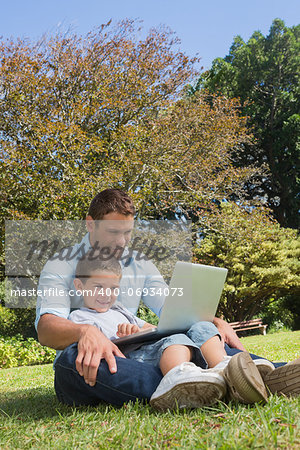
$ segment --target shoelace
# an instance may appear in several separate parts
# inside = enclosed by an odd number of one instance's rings
[[[191,370],[189,369],[191,368],[196,368],[195,364],[190,362],[185,362],[181,364],[180,363],[179,370],[182,372]]]

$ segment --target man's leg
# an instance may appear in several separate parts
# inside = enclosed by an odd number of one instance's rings
[[[77,355],[77,344],[73,344],[65,349],[57,361],[55,367],[55,388],[58,399],[63,403],[76,406],[83,405],[95,405],[102,401],[116,406],[120,406],[129,401],[142,400],[149,400],[152,394],[155,390],[162,379],[162,375],[160,370],[146,363],[141,363],[133,360],[116,357],[117,365],[117,374],[110,374],[106,361],[102,359],[98,371],[96,385],[92,387],[85,383],[84,378],[80,376],[76,369],[75,362]]]
[[[282,362],[272,363],[276,368],[272,371],[265,373],[261,372],[261,375],[266,386],[271,393],[280,395],[284,394],[285,396],[296,397],[300,395],[300,357],[299,359],[290,363]],[[238,349],[232,348],[225,344],[225,349],[228,355],[232,356],[233,355],[240,352]],[[258,355],[250,354],[253,360],[259,359]],[[259,365],[258,367],[259,371],[260,369]]]
[[[234,348],[229,347],[226,343],[225,345],[225,350],[227,354],[227,355],[232,356],[237,353],[241,352],[243,350],[241,350]],[[271,363],[276,367],[274,368],[280,367],[286,365],[286,362],[276,362],[278,363],[273,362]],[[261,359],[263,358],[254,354],[250,353],[250,355],[253,360],[257,359]],[[262,359],[267,359],[265,358],[264,358]]]

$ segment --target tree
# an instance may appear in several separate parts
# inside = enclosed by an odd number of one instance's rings
[[[37,43],[21,40],[14,42],[0,42],[0,142],[2,154],[0,160],[1,192],[0,217],[15,219],[84,219],[91,198],[99,191],[108,187],[119,187],[129,192],[133,198],[141,218],[173,218],[181,214],[193,219],[197,226],[214,228],[214,218],[220,216],[220,206],[224,200],[236,199],[236,208],[243,211],[251,206],[245,199],[245,185],[263,172],[254,167],[235,167],[232,160],[234,153],[242,154],[251,141],[238,101],[215,95],[206,96],[202,91],[188,98],[182,96],[182,89],[195,77],[194,60],[177,51],[173,34],[164,29],[152,30],[144,40],[139,39],[134,22],[124,21],[115,28],[109,24],[86,36],[58,36]],[[239,228],[240,224],[233,220],[231,226]],[[262,237],[258,234],[254,238],[259,241]],[[5,242],[2,233],[0,243]]]
[[[219,213],[214,216],[211,220],[210,228],[204,233],[204,238],[195,250],[195,258],[197,262],[224,267],[228,268],[228,274],[219,310],[224,317],[230,321],[250,319],[254,316],[262,312],[265,306],[287,295],[297,297],[300,293],[300,240],[297,236],[296,230],[281,228],[278,223],[272,222],[264,209],[255,208],[251,209],[237,207],[234,203],[224,202]]]
[[[275,19],[270,29],[269,35],[265,37],[257,30],[246,43],[240,36],[235,37],[228,56],[224,58],[218,58],[213,61],[212,68],[201,76],[195,88],[190,90],[190,94],[205,87],[209,92],[218,92],[228,97],[239,97],[242,107],[242,113],[248,116],[248,124],[253,130],[256,142],[246,146],[246,152],[235,154],[235,164],[239,167],[245,167],[252,163],[262,167],[266,165],[269,171],[269,175],[257,178],[258,183],[253,180],[247,186],[249,197],[253,199],[257,197],[263,198],[272,209],[275,217],[281,225],[294,228],[299,227],[299,220],[300,198],[299,192],[300,180],[299,174],[300,148],[300,86],[299,82],[300,66],[300,25],[289,28],[285,26],[283,20]]]
[[[172,33],[164,29],[152,30],[144,40],[138,40],[135,24],[127,20],[114,28],[109,24],[83,38],[75,35],[54,37],[37,43],[21,40],[0,43],[0,140],[2,155],[0,161],[1,191],[1,217],[19,219],[84,219],[91,198],[100,190],[109,187],[121,187],[132,194],[142,217],[165,217],[167,213],[174,215],[178,209],[183,211],[213,208],[215,203],[235,192],[239,196],[243,196],[242,185],[253,173],[252,169],[234,169],[231,162],[231,152],[248,140],[244,118],[239,116],[236,101],[216,98],[210,107],[201,94],[189,100],[178,100],[181,90],[195,75],[194,60],[176,50],[176,41]]]

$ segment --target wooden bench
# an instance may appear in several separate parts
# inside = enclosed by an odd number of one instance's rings
[[[262,335],[266,335],[266,331],[267,325],[262,324],[262,319],[253,319],[251,320],[238,322],[234,322],[230,323],[230,324],[236,332],[243,331],[245,331],[255,329],[259,329],[259,330]]]

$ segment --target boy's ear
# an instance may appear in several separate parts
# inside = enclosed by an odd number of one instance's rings
[[[73,281],[74,285],[76,290],[78,290],[82,291],[83,289],[83,285],[82,281],[78,278],[75,278]]]

